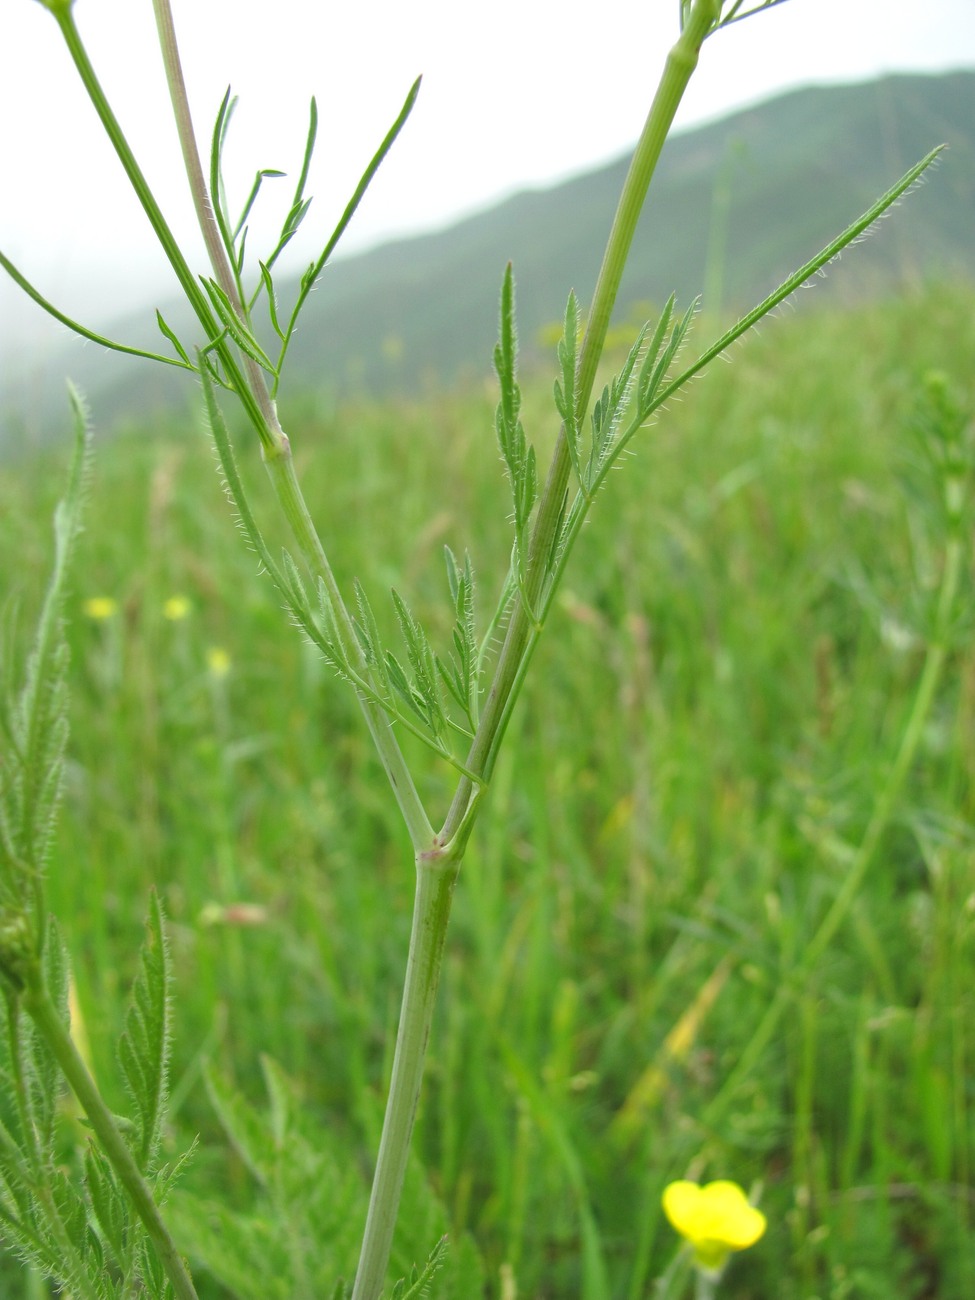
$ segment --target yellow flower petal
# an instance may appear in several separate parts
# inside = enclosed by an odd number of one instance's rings
[[[85,616],[96,621],[106,621],[115,615],[118,607],[115,599],[107,596],[97,596],[84,600],[82,607]]]
[[[743,1250],[756,1243],[765,1231],[767,1224],[765,1216],[749,1203],[743,1189],[733,1182],[718,1180],[702,1186],[688,1181],[680,1180],[668,1185],[663,1194],[663,1208],[670,1223],[692,1246],[697,1260],[705,1269],[719,1269],[730,1251]]]
[[[181,621],[189,615],[191,608],[190,601],[184,596],[177,595],[169,598],[163,603],[163,616],[170,621]]]
[[[214,678],[222,678],[228,675],[231,665],[230,654],[223,648],[218,646],[208,647],[206,654],[207,667]]]

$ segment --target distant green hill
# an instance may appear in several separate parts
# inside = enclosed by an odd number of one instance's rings
[[[897,209],[866,244],[846,254],[842,270],[815,291],[857,300],[937,277],[975,279],[975,71],[932,76],[894,75],[867,84],[805,88],[672,138],[665,149],[637,236],[619,302],[622,315],[642,301],[661,303],[673,289],[684,303],[707,288],[707,306],[727,312],[747,306],[828,241],[933,145],[951,146],[929,181]],[[514,262],[524,362],[539,355],[544,327],[561,317],[570,286],[587,302],[628,160],[628,156],[550,189],[522,193],[446,230],[393,243],[328,266],[312,298],[289,361],[291,391],[313,385],[339,391],[410,391],[490,372],[501,274],[507,260]],[[131,410],[154,394],[164,401],[173,377],[114,356],[106,362],[88,349],[83,358],[87,374],[71,367],[104,415]],[[148,320],[119,326],[118,336],[159,346]],[[179,320],[179,309],[164,309],[169,320]],[[288,302],[290,286],[282,285],[280,297]]]
[[[929,183],[902,205],[864,246],[846,255],[841,273],[830,276],[830,291],[856,298],[937,276],[975,278],[975,72],[936,77],[893,76],[870,84],[800,90],[672,139],[665,149],[638,232],[619,300],[622,314],[637,301],[663,302],[673,289],[684,303],[703,291],[709,279],[725,310],[744,309],[825,244],[933,145],[947,141],[951,148]],[[530,353],[544,324],[561,318],[570,286],[586,301],[593,287],[603,246],[629,160],[629,156],[549,190],[521,194],[444,232],[392,244],[327,269],[291,364],[301,377],[326,376],[370,388],[489,370],[501,274],[508,259],[515,267],[522,346]]]

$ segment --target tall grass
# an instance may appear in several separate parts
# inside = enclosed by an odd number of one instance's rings
[[[972,411],[973,293],[945,288],[846,314],[817,310],[806,293],[801,323],[782,319],[663,418],[600,497],[533,685],[529,684],[459,883],[429,1072],[407,1197],[420,1207],[427,1182],[445,1210],[429,1212],[482,1256],[488,1296],[644,1298],[673,1251],[658,1208],[662,1185],[686,1173],[760,1182],[770,1232],[727,1276],[726,1295],[741,1297],[968,1297],[974,1293],[972,1056],[975,1003],[973,804],[975,672],[969,617],[953,630],[948,668],[910,778],[849,917],[795,995],[778,1034],[714,1122],[702,1118],[843,882],[900,739],[924,654],[925,612],[940,577],[933,496],[915,435],[926,373],[943,370]],[[158,883],[170,920],[180,1017],[174,1058],[173,1149],[198,1132],[202,1145],[186,1179],[184,1233],[211,1195],[259,1217],[269,1198],[228,1143],[202,1079],[208,1063],[262,1108],[266,1056],[298,1083],[302,1107],[334,1139],[337,1163],[365,1169],[376,1141],[412,897],[402,838],[353,707],[312,652],[278,633],[277,599],[231,531],[213,465],[191,417],[160,430],[129,429],[98,459],[72,611],[73,709],[69,785],[48,887],[75,961],[79,1004],[95,1061],[111,1059],[135,965],[147,889]],[[283,417],[308,455],[301,474],[339,574],[415,592],[417,613],[436,620],[444,543],[495,560],[494,587],[508,561],[489,387],[409,404],[335,409],[313,393]],[[46,564],[47,473],[29,462],[0,471],[0,565],[17,575],[26,626]],[[355,1264],[356,1231],[333,1227],[336,1257],[348,1276]],[[119,602],[113,618],[87,619],[82,600],[102,594]],[[183,618],[167,618],[174,595],[190,602]],[[200,1295],[229,1294],[203,1273]],[[525,406],[550,399],[525,381]],[[28,1294],[10,1270],[3,1294]]]

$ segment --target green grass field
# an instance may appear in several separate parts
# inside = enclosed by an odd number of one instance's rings
[[[400,1272],[448,1230],[456,1244],[436,1293],[448,1300],[643,1300],[677,1247],[658,1202],[671,1178],[729,1178],[760,1189],[769,1232],[733,1263],[720,1294],[733,1299],[969,1300],[975,1293],[975,655],[970,552],[942,673],[907,780],[883,823],[861,887],[826,950],[809,961],[806,951],[861,851],[915,702],[943,566],[944,534],[932,472],[918,448],[926,375],[943,371],[970,417],[975,407],[975,292],[954,287],[841,314],[807,294],[668,411],[600,497],[523,697],[461,877],[396,1259]],[[409,849],[352,696],[298,639],[232,523],[197,412],[181,425],[100,441],[71,609],[73,705],[69,776],[49,888],[74,964],[79,1004],[99,1080],[122,1108],[114,1054],[152,886],[168,910],[176,978],[172,1155],[200,1140],[171,1211],[206,1298],[318,1300],[326,1279],[353,1272],[391,1052],[413,891]],[[444,603],[442,545],[471,550],[488,608],[507,560],[506,491],[492,430],[494,391],[487,386],[414,404],[342,408],[313,395],[281,412],[341,583],[361,578],[378,611],[393,584],[436,624]],[[51,515],[67,453],[0,466],[0,565],[26,640],[49,564]],[[526,431],[545,447],[555,433],[548,380],[525,381]],[[9,1259],[0,1275],[3,1297],[47,1295]],[[768,1006],[784,988],[787,1003],[767,1045],[748,1048]],[[424,776],[443,811],[451,782],[432,762]],[[86,617],[83,601],[103,595],[119,603],[109,620]],[[256,1260],[272,1260],[283,1290],[258,1281]],[[241,460],[259,492],[262,470],[254,447]],[[66,1114],[65,1161],[84,1133]],[[275,1154],[255,1158],[261,1125]]]

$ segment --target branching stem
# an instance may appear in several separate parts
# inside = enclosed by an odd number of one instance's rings
[[[713,27],[720,10],[719,0],[697,0],[680,36],[671,51],[628,172],[604,254],[578,364],[577,409],[583,414],[588,408],[620,282],[649,185],[681,99],[697,64],[701,46]],[[538,509],[529,552],[525,582],[525,599],[515,604],[498,664],[465,766],[489,782],[501,741],[539,631],[527,610],[538,610],[571,470],[571,458],[564,428],[560,433]],[[468,814],[472,790],[469,780],[461,780],[441,834],[446,843],[457,833]]]
[[[150,1238],[178,1300],[199,1300],[187,1267],[166,1227],[150,1189],[77,1049],[42,980],[38,978],[26,986],[21,996],[23,1008],[30,1016],[56,1059]]]
[[[525,575],[524,599],[516,600],[495,675],[465,767],[478,776],[480,785],[462,777],[438,842],[446,847],[448,869],[435,857],[420,855],[408,967],[388,1101],[367,1222],[352,1300],[378,1300],[385,1275],[402,1187],[449,916],[453,886],[479,801],[476,795],[490,778],[498,749],[541,628],[532,612],[539,608],[571,468],[567,439],[562,429],[536,517]],[[699,51],[719,12],[719,0],[697,0],[685,28],[669,57],[626,180],[600,272],[579,363],[579,410],[587,409],[620,281],[649,184],[678,106],[697,63]]]
[[[206,184],[194,131],[169,0],[153,0],[160,45],[181,148],[195,210],[215,277],[230,301],[242,325],[248,323],[213,210],[213,203]],[[282,429],[261,368],[252,357],[244,355],[242,359],[252,397],[260,410],[263,422],[270,434],[271,444],[265,455],[287,454],[288,442]]]
[[[237,391],[246,409],[260,412],[254,426],[263,436],[265,463],[279,502],[302,555],[312,574],[324,582],[349,656],[360,661],[364,672],[368,674],[349,614],[295,474],[289,439],[282,429],[261,368],[251,357],[242,357],[247,379],[240,379]],[[186,171],[198,220],[216,278],[244,326],[249,325],[213,210],[213,197],[209,194],[195,136],[169,0],[153,0],[161,49]],[[402,814],[415,852],[427,851],[433,842],[434,833],[384,709],[360,693],[360,705]]]
[[[460,864],[459,858],[436,851],[418,856],[412,931],[390,1089],[353,1296],[353,1300],[375,1300],[382,1290],[410,1149],[412,1131],[423,1075],[426,1050],[433,1016],[453,892]]]

